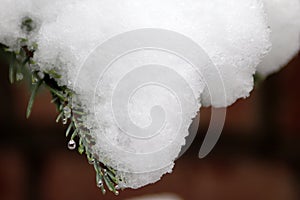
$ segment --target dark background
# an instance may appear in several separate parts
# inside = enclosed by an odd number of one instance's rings
[[[85,157],[68,150],[66,146],[67,140],[64,136],[65,127],[55,123],[56,113],[54,105],[50,104],[51,97],[49,93],[45,91],[40,93],[35,103],[32,115],[29,120],[24,119],[29,93],[26,83],[10,85],[8,79],[8,64],[2,56],[0,60],[0,123],[1,128],[0,151],[0,200],[33,200],[37,199],[48,200],[70,200],[123,199],[143,195],[165,193],[174,193],[186,200],[277,200],[300,200],[300,83],[300,58],[299,56],[279,73],[273,75],[256,87],[250,98],[239,101],[228,109],[226,124],[220,140],[211,154],[206,159],[199,159],[197,155],[209,122],[210,113],[209,109],[202,109],[200,127],[198,135],[192,146],[185,155],[178,160],[172,174],[164,176],[160,182],[137,190],[125,190],[117,197],[111,194],[103,196],[95,183],[95,173],[93,167],[88,164]]]

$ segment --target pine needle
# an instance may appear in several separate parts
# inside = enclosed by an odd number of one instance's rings
[[[33,85],[32,91],[29,101],[27,108],[26,115],[27,120],[30,116],[32,111],[32,109],[34,102],[36,96],[39,88],[41,86],[42,82],[40,79],[36,84]]]

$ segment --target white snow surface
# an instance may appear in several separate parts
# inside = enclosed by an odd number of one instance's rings
[[[267,13],[268,18],[268,22],[271,28],[271,35],[272,49],[268,55],[264,58],[262,62],[258,67],[258,73],[265,77],[279,70],[283,67],[299,52],[300,48],[300,0],[264,0],[265,6]]]
[[[185,142],[189,126],[201,106],[227,107],[238,99],[247,97],[253,88],[253,77],[257,66],[270,49],[269,31],[262,0],[101,0],[1,0],[0,13],[0,42],[10,46],[16,45],[17,38],[26,37],[39,45],[34,57],[40,70],[44,71],[55,69],[62,77],[58,82],[71,88],[77,93],[77,99],[89,114],[84,121],[96,139],[96,144],[92,149],[94,154],[98,155],[101,161],[116,169],[124,181],[122,187],[137,188],[159,180],[163,174],[171,172],[176,158]],[[113,42],[118,40],[118,36],[129,36],[123,33],[139,34],[133,31],[140,30],[144,33],[151,29],[170,31],[170,39],[158,34],[155,38],[126,38],[119,44]],[[20,23],[25,16],[32,17],[38,27],[29,35],[20,30]],[[168,52],[154,47],[147,43],[158,40],[160,45],[169,47]],[[132,50],[131,42],[137,46],[147,44],[144,48]],[[190,59],[200,54],[196,62],[200,66],[194,66]],[[193,48],[186,50],[184,42],[191,42]],[[185,39],[175,41],[176,37]],[[178,43],[180,47],[172,47]],[[201,49],[197,53],[194,49]],[[168,41],[175,42],[170,45]]]

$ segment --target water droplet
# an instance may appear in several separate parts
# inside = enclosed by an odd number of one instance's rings
[[[102,180],[99,180],[97,184],[97,187],[101,188],[103,185],[103,184]]]
[[[64,112],[67,113],[71,112],[71,110],[69,106],[65,106],[64,108]]]
[[[119,185],[116,185],[115,188],[116,190],[120,190],[121,189]]]
[[[87,161],[90,163],[88,164],[93,165],[95,161],[94,159],[93,159]]]
[[[44,79],[45,75],[43,72],[38,72],[37,74],[40,79]]]
[[[119,195],[119,191],[115,191],[115,195]]]
[[[66,118],[70,118],[71,116],[71,108],[69,106],[65,106],[63,110],[64,114],[64,115]]]
[[[71,113],[66,113],[65,116],[67,118],[71,118],[72,114],[71,116]]]
[[[32,78],[32,83],[35,84],[38,82],[38,78],[34,76]]]
[[[16,76],[16,80],[19,81],[23,80],[24,77],[22,73],[17,73]]]
[[[67,123],[67,118],[63,118],[63,120],[62,121],[65,126]]]
[[[76,147],[76,142],[74,140],[70,140],[68,143],[68,147],[70,150],[74,150]]]
[[[106,190],[104,188],[102,191],[103,195],[106,194]]]

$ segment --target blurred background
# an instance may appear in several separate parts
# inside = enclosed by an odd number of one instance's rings
[[[80,155],[75,151],[68,151],[67,146],[68,141],[64,136],[66,127],[55,123],[56,115],[55,105],[50,104],[51,96],[47,91],[40,92],[36,100],[31,118],[27,121],[24,117],[29,96],[28,88],[25,82],[10,86],[8,78],[8,64],[0,51],[0,124],[1,128],[0,151],[0,200],[63,200],[128,199],[145,195],[157,195],[167,193],[178,196],[178,199],[191,200],[299,200],[300,196],[300,80],[300,56],[291,61],[281,72],[273,75],[257,86],[249,99],[240,100],[228,109],[226,124],[220,140],[210,155],[204,159],[198,159],[198,153],[209,123],[210,109],[202,109],[200,127],[197,137],[186,154],[177,161],[173,173],[164,176],[160,182],[137,190],[128,189],[115,196],[109,193],[103,196],[100,189],[96,188],[94,168],[88,164],[85,157]]]

